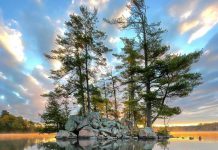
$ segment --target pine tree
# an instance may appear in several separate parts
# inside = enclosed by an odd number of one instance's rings
[[[141,91],[140,95],[143,99],[145,103],[146,107],[146,114],[147,126],[151,127],[155,120],[158,118],[162,111],[167,99],[174,97],[181,97],[186,96],[192,91],[194,87],[200,84],[201,74],[197,73],[191,73],[190,70],[191,64],[197,61],[201,55],[201,51],[195,52],[185,55],[171,55],[166,52],[171,48],[169,46],[163,45],[161,36],[164,30],[159,27],[161,23],[155,23],[149,24],[147,20],[146,11],[147,13],[147,7],[144,0],[132,0],[130,5],[127,6],[131,13],[131,17],[127,18],[122,17],[111,20],[105,20],[112,24],[119,24],[121,28],[126,29],[131,29],[135,30],[136,36],[136,40],[138,43],[139,50],[141,50],[142,57],[142,61],[141,68],[137,70],[140,77],[137,83],[141,83]]]
[[[54,125],[56,129],[57,132],[59,129],[63,129],[66,122],[69,116],[69,112],[70,112],[69,108],[67,106],[66,100],[61,101],[63,97],[63,95],[65,95],[60,87],[56,87],[54,91],[52,91],[47,94],[42,95],[43,97],[47,97],[48,98],[47,103],[45,108],[45,112],[41,115],[41,117],[47,126],[48,125]]]
[[[106,60],[103,55],[110,50],[104,46],[103,41],[106,37],[105,33],[97,29],[97,10],[95,9],[91,13],[86,7],[82,6],[80,8],[81,14],[79,15],[74,14],[70,15],[70,20],[65,23],[67,28],[66,33],[62,36],[58,36],[57,41],[58,47],[50,52],[50,54],[45,55],[50,59],[57,60],[62,63],[62,67],[58,70],[51,70],[51,78],[57,82],[63,85],[71,98],[76,98],[78,103],[82,105],[82,115],[85,115],[86,113],[91,111],[90,86],[90,80],[95,78],[95,73],[92,68],[96,68],[101,65],[104,65]],[[61,81],[66,80],[66,83]]]
[[[93,12],[90,12],[87,8],[87,7],[82,6],[80,7],[81,15],[81,23],[83,30],[83,43],[85,59],[85,70],[86,86],[87,96],[88,108],[88,112],[92,111],[91,110],[90,90],[90,79],[91,77],[95,77],[95,73],[92,72],[91,67],[97,66],[95,67],[97,67],[100,65],[105,65],[106,58],[104,56],[105,53],[111,51],[104,45],[103,41],[106,37],[105,33],[97,29],[97,21],[98,23],[97,15],[97,11],[95,8]]]
[[[123,97],[127,99],[128,100],[124,102],[125,108],[126,117],[131,120],[132,120],[135,125],[137,121],[137,117],[139,114],[138,105],[138,100],[136,97],[138,92],[137,91],[138,84],[137,81],[137,70],[139,67],[140,55],[138,51],[136,50],[135,49],[135,41],[130,39],[124,38],[122,40],[124,44],[124,48],[122,50],[122,54],[118,55],[119,54],[114,54],[114,56],[121,60],[122,63],[119,65],[115,67],[120,71],[121,83],[124,87],[125,97]]]

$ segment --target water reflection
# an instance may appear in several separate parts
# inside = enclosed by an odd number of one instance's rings
[[[15,140],[0,140],[0,150],[19,150],[26,149],[30,147],[34,147],[32,146],[36,145],[37,141],[36,143],[37,139],[17,139]]]
[[[56,142],[54,138],[42,139],[43,138],[39,139],[38,138],[34,139],[26,139],[4,140],[0,140],[0,150],[55,150],[99,150],[97,149],[104,150],[182,150],[186,149],[193,150],[199,149],[198,150],[212,149],[210,150],[217,149],[218,143],[218,141],[209,141],[189,140],[187,137],[186,139],[178,138],[162,141],[149,140],[145,141],[141,140],[123,140],[109,141],[101,140],[103,141],[89,140],[71,140],[63,141],[59,140],[57,141]]]
[[[143,150],[152,150],[157,141],[153,140],[144,141],[128,140],[122,140],[110,141],[106,141],[86,140],[81,140],[77,141],[57,141],[57,144],[62,148],[64,148],[68,150],[89,150],[95,150],[99,149],[106,150]]]

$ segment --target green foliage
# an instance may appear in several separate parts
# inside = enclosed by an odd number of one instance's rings
[[[45,122],[45,126],[48,126],[53,128],[57,131],[60,129],[64,129],[64,126],[69,116],[70,111],[68,107],[68,103],[65,98],[61,103],[60,101],[63,96],[64,95],[65,95],[60,87],[59,88],[57,87],[54,92],[49,92],[48,94],[44,94],[43,96],[48,98],[47,104],[45,108],[45,112],[41,115],[41,119],[42,117],[44,124]]]
[[[80,6],[80,14],[70,14],[70,20],[65,23],[66,27],[66,31],[64,36],[58,36],[57,41],[58,47],[50,52],[50,54],[46,55],[49,59],[61,61],[62,67],[58,70],[51,70],[51,78],[60,84],[67,91],[67,96],[72,99],[76,98],[77,101],[82,107],[81,115],[85,115],[86,113],[91,111],[91,93],[90,80],[95,80],[97,70],[93,70],[93,68],[97,68],[102,65],[105,65],[105,60],[104,54],[110,50],[105,46],[103,42],[106,37],[105,33],[97,29],[97,10],[90,11],[84,6]],[[66,82],[60,82],[66,79]]]
[[[170,132],[166,129],[168,128],[163,127],[165,128],[161,128],[157,131],[157,135],[160,136],[169,136],[170,134]]]
[[[144,0],[133,0],[127,8],[131,12],[131,16],[127,18],[123,17],[118,18],[110,20],[105,20],[109,23],[113,24],[117,24],[123,29],[127,30],[131,29],[135,30],[135,46],[137,50],[131,52],[138,52],[139,57],[138,58],[140,63],[139,67],[135,67],[130,71],[133,71],[138,77],[136,81],[136,85],[140,87],[139,91],[140,91],[139,95],[144,101],[146,111],[147,121],[147,126],[151,126],[159,117],[163,110],[167,100],[173,97],[183,97],[188,95],[193,89],[195,87],[201,83],[201,73],[196,73],[190,72],[191,65],[196,62],[197,62],[202,52],[198,51],[189,54],[181,55],[173,55],[168,53],[170,47],[162,43],[162,35],[165,31],[160,27],[160,23],[155,23],[149,24],[147,20],[146,11],[147,13],[147,7]],[[126,57],[121,61],[127,62],[133,58]],[[124,49],[124,54],[129,51]],[[122,58],[124,56],[118,56]]]
[[[0,132],[35,132],[40,131],[43,127],[39,124],[35,123],[31,121],[29,121],[20,116],[17,117],[9,113],[8,111],[4,110],[3,110],[1,115],[0,118]]]

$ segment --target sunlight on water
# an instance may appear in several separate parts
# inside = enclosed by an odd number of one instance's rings
[[[158,141],[128,140],[106,141],[85,140],[75,141],[77,140],[62,141],[58,141],[54,138],[55,134],[35,134],[37,133],[31,134],[0,134],[0,150],[51,150],[49,149],[58,150],[81,150],[90,149],[88,150],[96,149],[94,150],[100,149],[109,150],[113,149],[120,150],[174,150],[218,150],[218,132],[175,132],[171,134],[173,134],[176,138],[172,138],[167,141]],[[203,137],[199,140],[199,136]]]

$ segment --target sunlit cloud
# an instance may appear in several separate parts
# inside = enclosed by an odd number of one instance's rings
[[[52,65],[52,69],[54,70],[58,70],[62,67],[62,63],[60,61],[56,60],[53,60],[51,61]]]
[[[218,4],[214,4],[210,6],[203,10],[198,19],[200,23],[200,27],[192,34],[188,41],[188,43],[190,43],[195,40],[203,36],[215,26],[218,22]]]
[[[37,79],[32,76],[33,75],[28,74],[27,76],[30,81],[33,81],[31,82],[38,86],[40,85],[40,83]]]
[[[187,1],[181,1],[171,6],[169,10],[170,15],[178,19],[180,23],[178,25],[180,34],[185,34],[183,33],[189,32],[190,36],[188,39],[189,44],[198,39],[202,37],[206,34],[218,24],[218,3],[216,2],[211,2],[211,4],[209,4],[203,7],[200,1],[195,0],[191,1],[185,0]]]
[[[24,53],[24,47],[22,39],[22,33],[19,31],[15,29],[13,29],[5,25],[0,23],[0,47],[1,47],[12,55],[16,60],[20,62],[24,61],[25,56]]]

